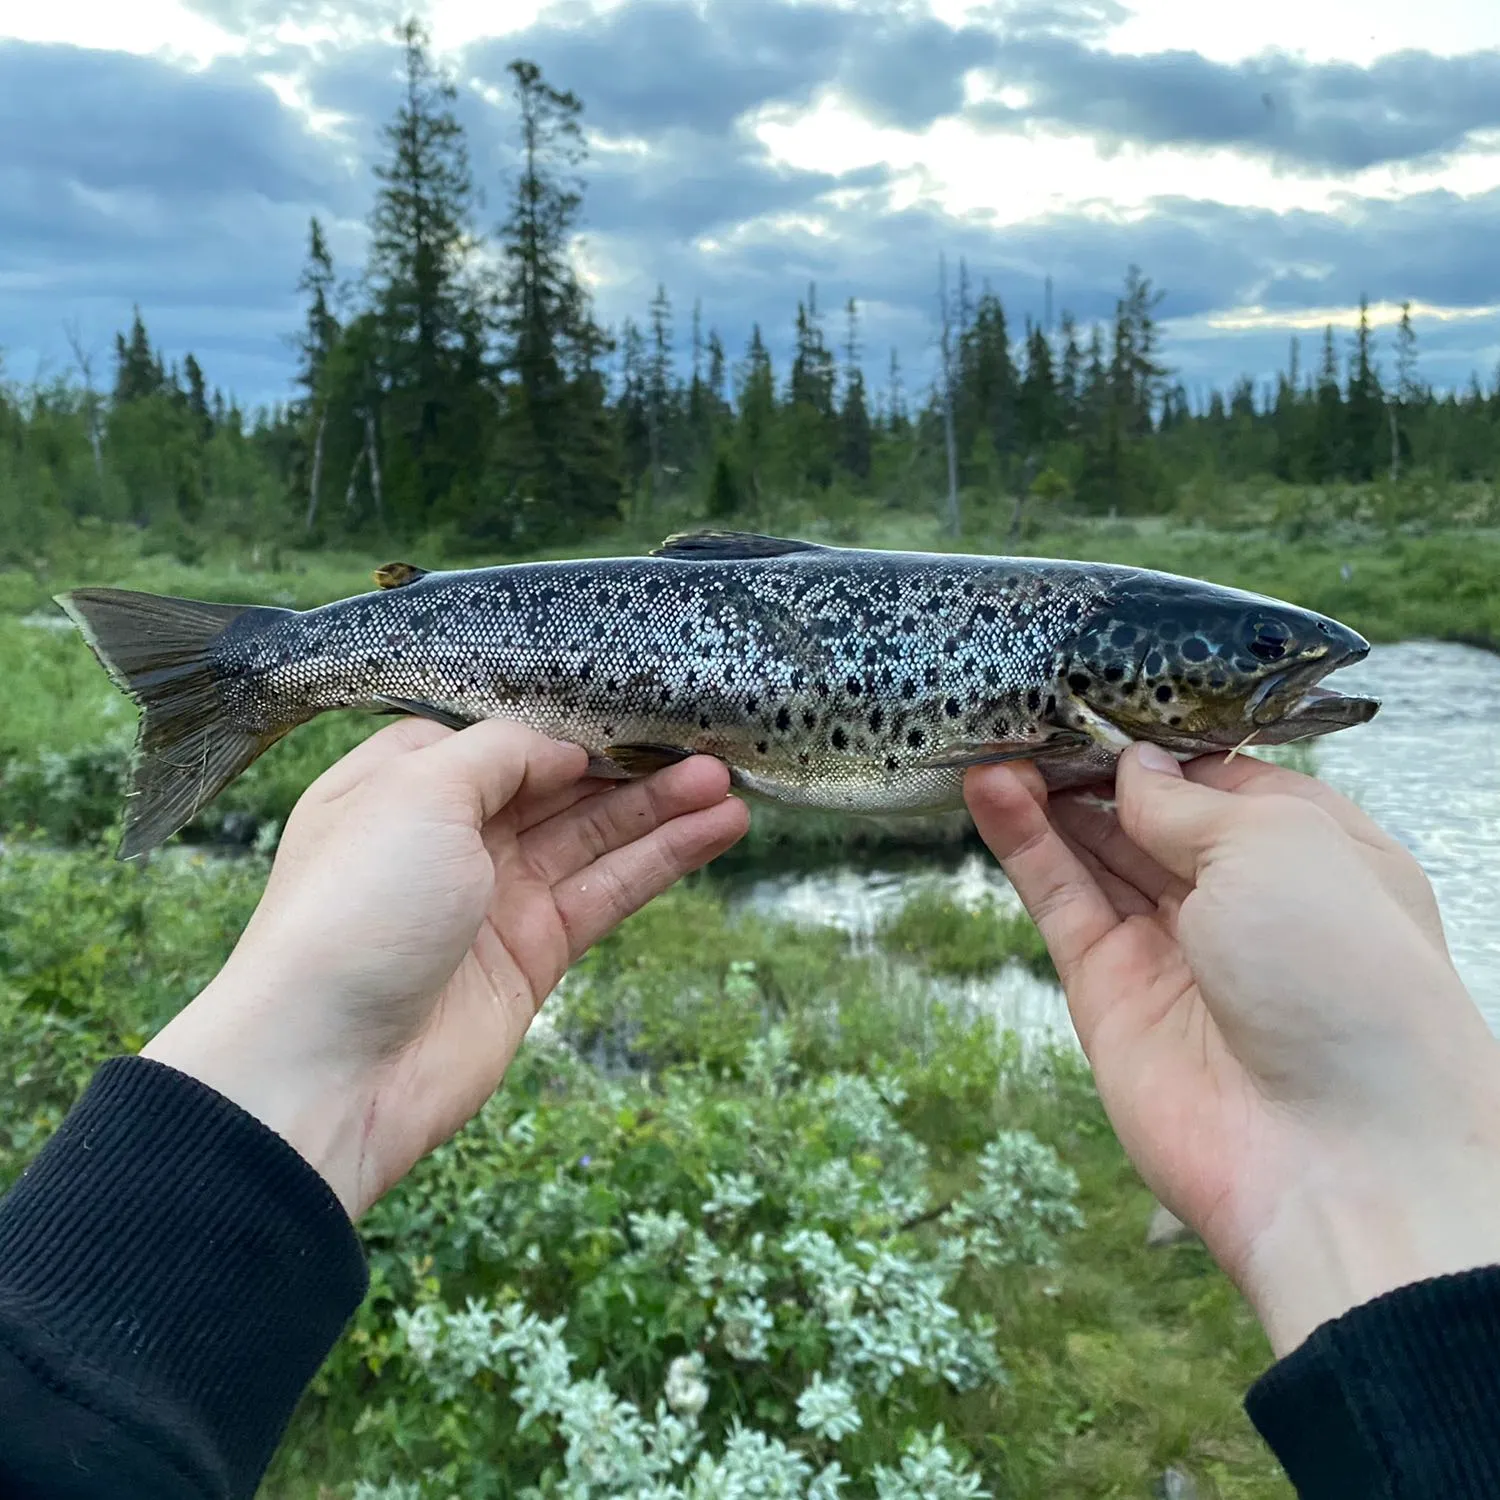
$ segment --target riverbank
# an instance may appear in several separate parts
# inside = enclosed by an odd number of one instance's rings
[[[0,576],[0,669],[8,685],[6,714],[0,720],[0,832],[31,827],[66,843],[108,835],[118,816],[135,716],[72,631],[45,627],[60,618],[50,594],[87,581],[212,600],[308,607],[369,588],[372,558],[343,553],[269,553],[184,565],[107,534],[64,564]],[[1222,531],[1151,520],[1058,525],[1026,537],[1032,555],[1086,558],[1159,568],[1271,594],[1332,614],[1379,642],[1424,637],[1494,646],[1500,642],[1500,533],[1476,529],[1417,535],[1347,527],[1291,541],[1271,529]],[[184,833],[188,841],[238,845],[272,842],[300,792],[313,778],[378,724],[370,715],[331,714],[300,728],[268,752]],[[870,820],[760,811],[751,834],[730,862],[862,856],[904,848],[958,848],[973,838],[966,818]],[[801,533],[874,546],[940,549],[951,545],[932,522],[884,512],[868,512],[854,525],[797,528]],[[965,551],[998,550],[1004,534],[977,530],[963,540]],[[651,542],[617,536],[598,551],[637,552]],[[423,558],[414,561],[477,565],[495,560]]]
[[[699,1354],[707,1404],[695,1424],[708,1451],[720,1453],[735,1417],[814,1469],[836,1460],[855,1481],[847,1496],[867,1500],[876,1466],[898,1467],[912,1434],[941,1432],[943,1450],[1006,1500],[1143,1495],[1170,1464],[1223,1500],[1288,1500],[1290,1491],[1239,1408],[1242,1394],[1271,1358],[1241,1299],[1197,1245],[1148,1250],[1143,1239],[1153,1203],[1113,1140],[1087,1073],[1069,1052],[1023,1052],[985,1016],[955,1007],[924,981],[1035,960],[1034,948],[998,910],[965,921],[940,898],[909,903],[868,951],[836,932],[736,914],[702,879],[642,912],[580,964],[496,1101],[361,1223],[373,1271],[373,1293],[301,1408],[263,1490],[269,1500],[327,1500],[366,1480],[365,1496],[513,1493],[558,1460],[549,1417],[520,1430],[513,1373],[498,1346],[451,1388],[440,1384],[442,1312],[521,1299],[542,1318],[562,1318],[575,1382],[597,1374],[617,1399],[650,1416],[675,1361]],[[146,870],[118,866],[101,852],[38,856],[13,848],[0,863],[0,1022],[21,1082],[0,1100],[0,1182],[13,1179],[102,1057],[139,1046],[215,971],[255,900],[266,862],[163,861]],[[859,1426],[832,1440],[799,1426],[796,1400],[818,1371],[833,1380],[838,1353],[797,1298],[821,1296],[828,1270],[799,1269],[786,1245],[823,1234],[857,1279],[850,1315],[883,1339],[920,1306],[918,1363],[888,1388],[857,1366],[843,1376]],[[941,1246],[984,1225],[991,1234],[949,1265]],[[882,1282],[868,1283],[859,1241],[883,1245]],[[947,1346],[948,1308],[970,1332]],[[937,1371],[967,1368],[956,1386]]]

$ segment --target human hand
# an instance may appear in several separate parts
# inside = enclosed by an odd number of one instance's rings
[[[1350,803],[1314,780],[1252,760],[1203,759],[1184,767],[1144,745],[1123,756],[1117,779],[1118,816],[1076,794],[1050,798],[1034,770],[999,766],[971,772],[966,793],[978,827],[1047,940],[1104,1104],[1124,1147],[1158,1198],[1194,1228],[1250,1300],[1279,1355],[1324,1321],[1407,1282],[1500,1260],[1500,1051],[1450,962],[1430,886],[1414,860]]]
[[[573,961],[633,911],[737,842],[749,820],[721,762],[698,756],[636,783],[605,783],[585,778],[586,752],[510,723],[490,720],[457,733],[425,721],[402,720],[367,739],[308,788],[288,821],[264,895],[233,954],[211,984],[142,1051],[204,1081],[280,1132],[323,1174],[354,1219],[418,1161],[470,1119],[496,1088],[542,1003]]]

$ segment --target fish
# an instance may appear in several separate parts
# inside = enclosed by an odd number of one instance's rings
[[[1368,655],[1369,642],[1339,621],[1276,599],[1163,572],[1098,562],[860,549],[742,532],[706,530],[675,535],[645,556],[526,562],[444,572],[396,562],[375,571],[374,590],[306,610],[212,603],[109,588],[80,588],[56,597],[112,679],[141,709],[118,857],[135,859],[179,831],[269,747],[320,712],[353,708],[423,717],[458,729],[491,717],[515,721],[589,751],[589,775],[633,780],[698,753],[726,763],[734,790],[758,801],[861,815],[920,814],[960,809],[964,776],[975,765],[1030,759],[1054,789],[1109,782],[1119,753],[1135,740],[1152,741],[1182,758],[1317,737],[1371,720],[1380,701],[1334,691],[1322,679]]]

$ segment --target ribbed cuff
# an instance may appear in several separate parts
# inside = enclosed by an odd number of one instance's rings
[[[0,1204],[0,1334],[27,1363],[55,1372],[98,1410],[118,1410],[123,1425],[138,1429],[143,1415],[212,1493],[251,1495],[299,1398],[368,1289],[367,1265],[348,1218],[323,1178],[276,1134],[208,1086],[153,1060],[129,1056],[104,1063],[59,1130]]]
[[[1385,1294],[1318,1328],[1300,1347],[1275,1365],[1250,1389],[1245,1402],[1248,1415],[1275,1453],[1304,1500],[1351,1496],[1405,1500],[1463,1500],[1500,1495],[1500,1451],[1495,1425],[1500,1408],[1500,1268],[1491,1267],[1423,1281]]]

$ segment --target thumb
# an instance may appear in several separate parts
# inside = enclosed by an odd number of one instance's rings
[[[1117,776],[1116,800],[1120,825],[1132,841],[1167,870],[1186,882],[1194,883],[1202,865],[1214,849],[1221,844],[1241,812],[1241,803],[1233,794],[1184,778],[1180,764],[1169,752],[1151,743],[1136,743],[1121,756]]]

